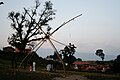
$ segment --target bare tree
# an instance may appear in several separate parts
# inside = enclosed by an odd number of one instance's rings
[[[13,46],[21,50],[22,51],[24,51],[26,47],[26,46],[30,46],[33,47],[35,42],[35,41],[40,40],[42,39],[42,35],[43,31],[42,28],[46,26],[49,27],[49,26],[48,22],[54,19],[55,11],[52,7],[53,4],[49,1],[46,1],[44,6],[43,4],[43,9],[38,11],[38,10],[41,5],[42,4],[38,1],[40,0],[36,0],[35,2],[35,6],[33,8],[29,8],[29,9],[24,8],[24,11],[22,13],[18,12],[15,12],[13,11],[8,14],[8,18],[12,21],[11,24],[12,29],[13,27],[14,33],[9,37],[8,38],[8,43]]]

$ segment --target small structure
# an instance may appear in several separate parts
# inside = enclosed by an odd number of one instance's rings
[[[85,70],[90,71],[97,71],[97,70],[96,66],[89,66],[85,68],[87,69]]]
[[[91,64],[89,62],[85,61],[77,61],[73,63],[74,67],[74,69],[85,70],[86,70],[86,66],[87,67]]]
[[[77,61],[73,63],[73,69],[83,71],[98,71],[107,72],[105,71],[110,70],[110,68],[108,64],[105,64],[107,62],[103,62],[104,64],[99,64],[95,61]]]
[[[45,67],[48,69],[46,70],[50,72],[53,71],[53,64],[49,64]]]
[[[3,50],[3,51],[8,52],[14,52],[15,50],[13,47],[9,46],[8,47],[4,47]]]
[[[33,71],[35,71],[35,67],[36,63],[34,61],[33,63]]]
[[[30,61],[29,64],[29,70],[30,72],[35,71],[36,71],[35,68],[36,62],[34,62]]]

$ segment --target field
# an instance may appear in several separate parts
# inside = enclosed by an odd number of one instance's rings
[[[63,77],[64,75],[62,70],[57,70],[57,72],[48,72],[44,69],[42,68],[41,70],[40,67],[37,66],[37,70],[34,72],[30,72],[27,66],[27,69],[20,69],[19,71],[16,69],[12,69],[10,63],[10,61],[5,60],[1,60],[0,58],[0,80],[51,80],[56,77]],[[86,72],[70,71],[66,71],[66,76],[73,75],[78,75],[86,77],[91,80],[120,80],[120,74],[114,73],[104,73],[90,72]]]

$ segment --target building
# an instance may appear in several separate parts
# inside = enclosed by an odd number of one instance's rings
[[[3,50],[5,52],[14,52],[15,50],[13,47],[9,46],[8,47],[4,47]]]
[[[81,71],[100,71],[105,72],[106,70],[110,70],[110,68],[108,64],[104,64],[107,62],[103,61],[104,62],[100,64],[95,61],[75,61],[73,64],[73,68]]]

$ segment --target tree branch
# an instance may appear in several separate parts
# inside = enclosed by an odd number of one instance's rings
[[[36,39],[32,39],[28,41],[28,43],[33,41],[37,41],[45,38],[38,38]]]

